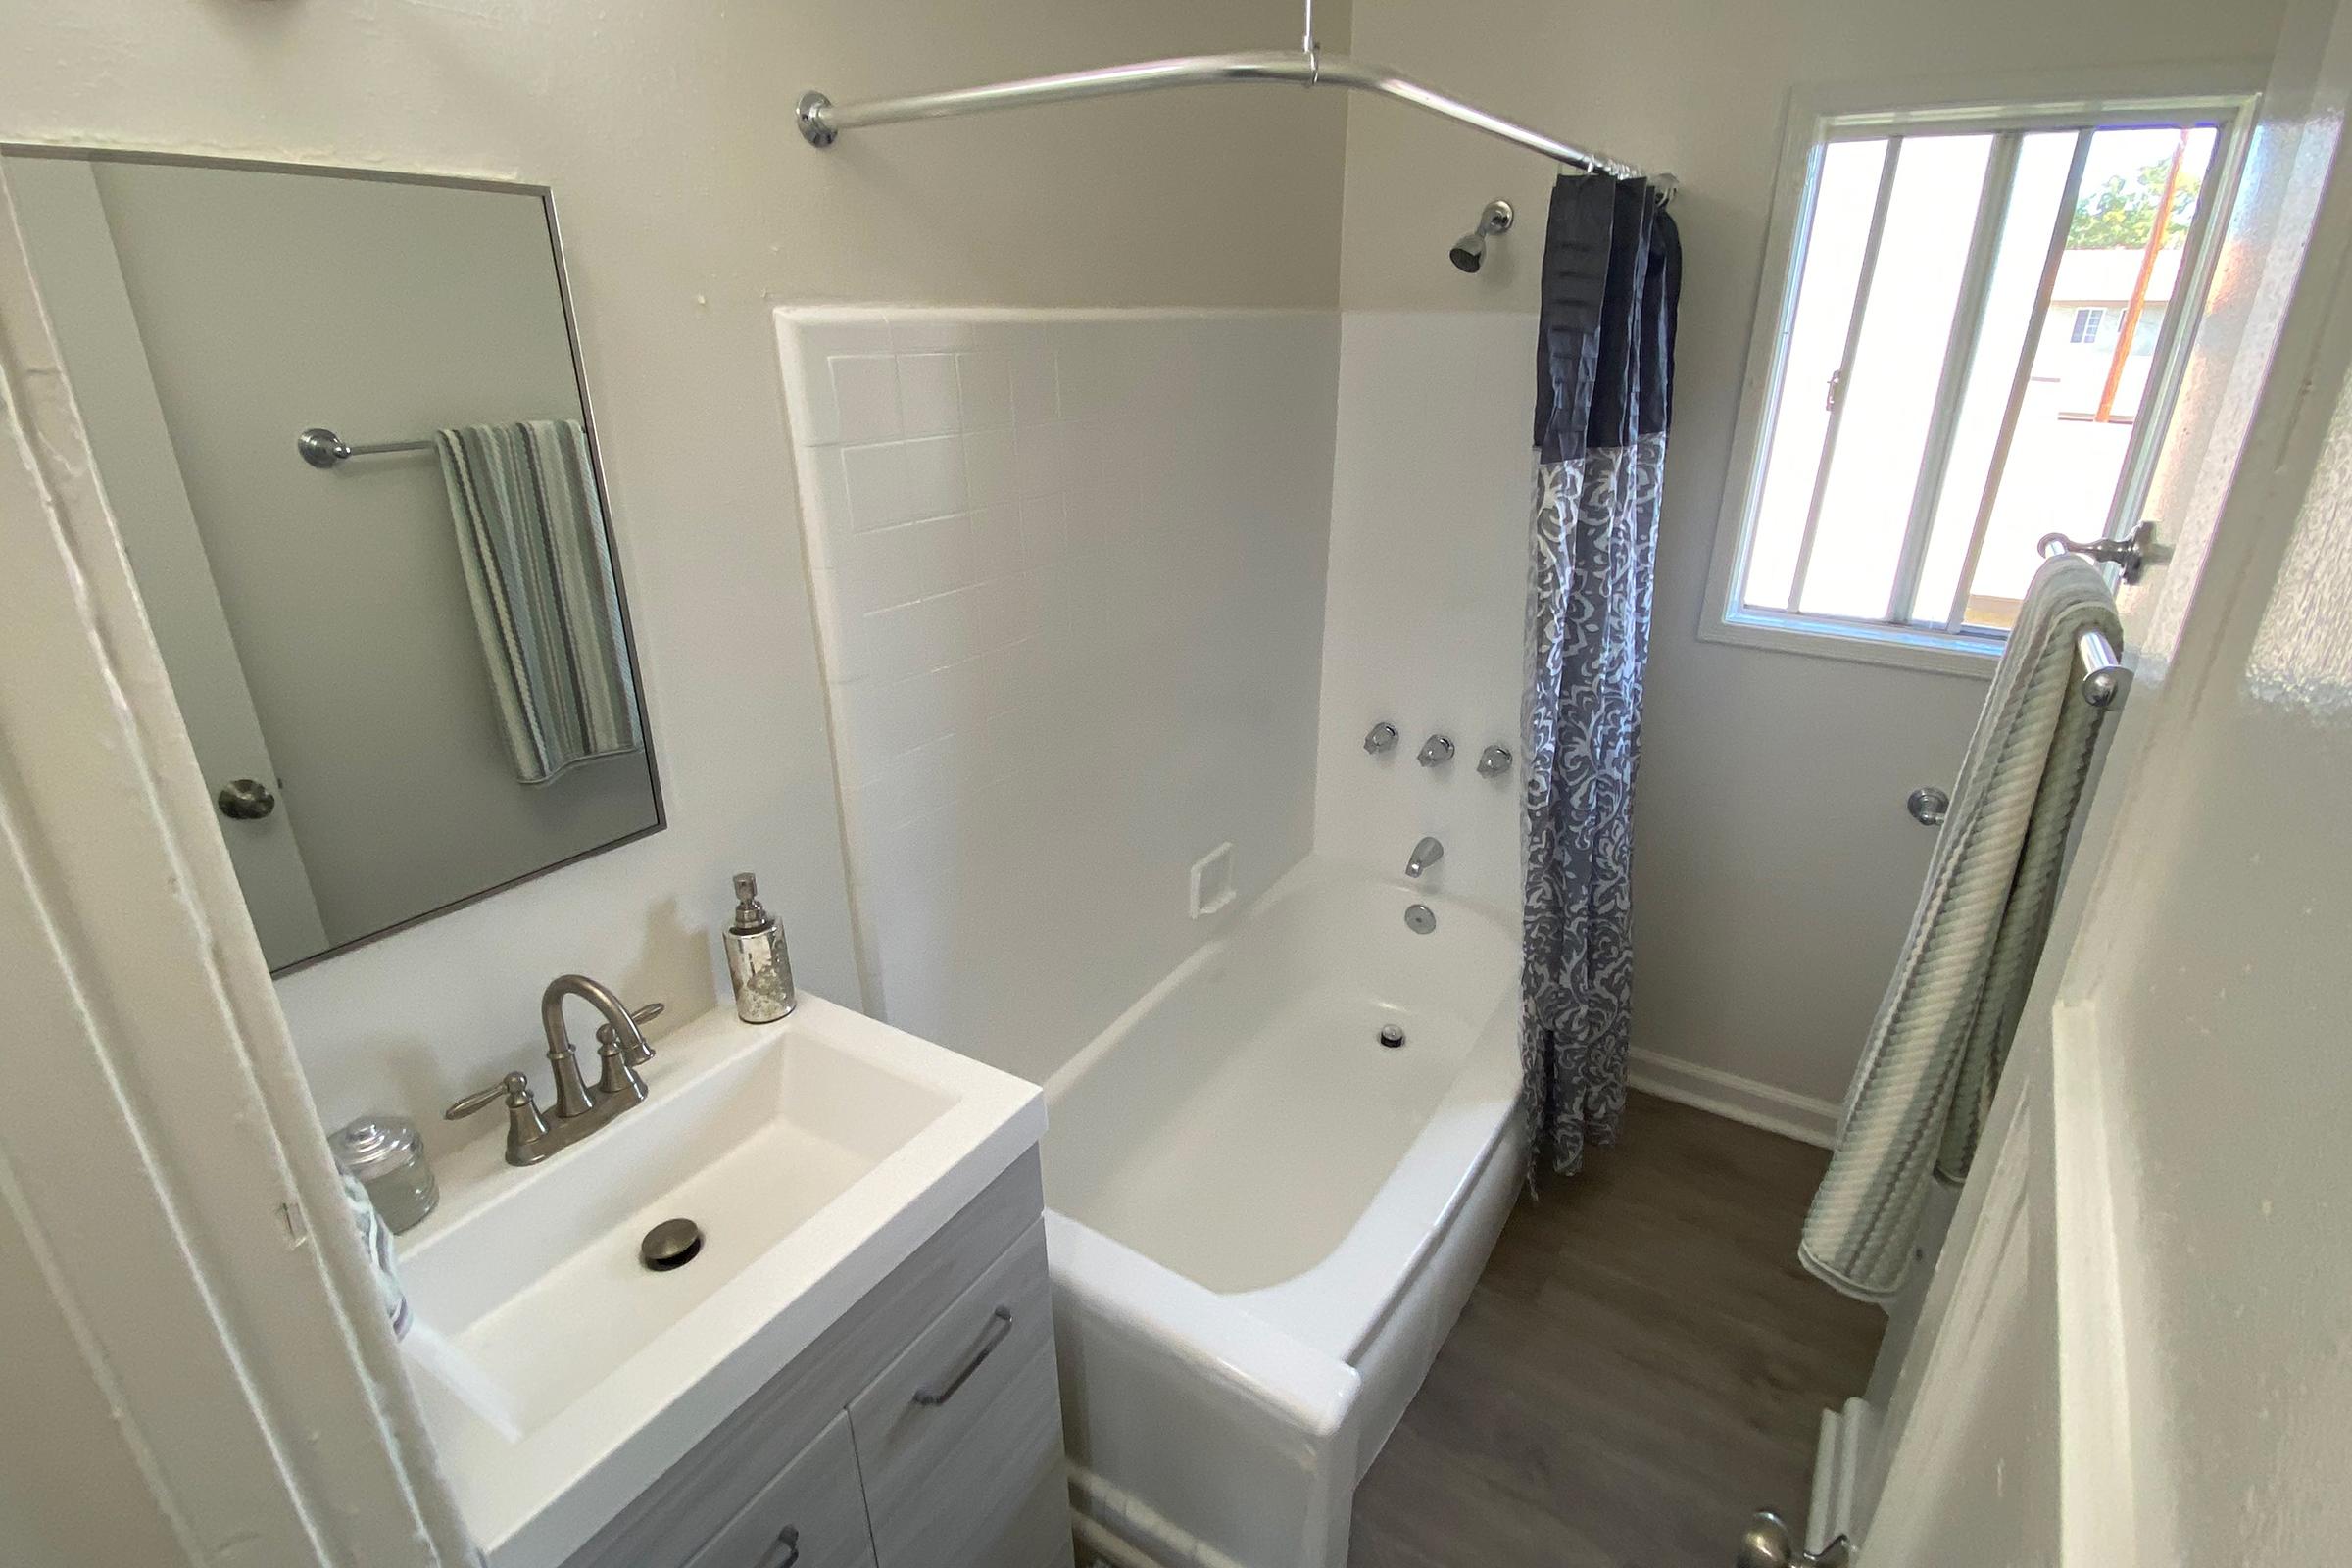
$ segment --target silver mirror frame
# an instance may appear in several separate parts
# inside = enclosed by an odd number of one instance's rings
[[[602,508],[631,682],[637,698],[653,814],[651,824],[271,970],[272,978],[281,978],[485,900],[587,859],[660,833],[668,825],[656,741],[617,537],[618,526],[606,483],[604,459],[553,190],[537,183],[368,168],[93,146],[0,140],[0,158],[44,158],[84,162],[194,167],[398,183],[535,197],[543,211],[598,500]]]

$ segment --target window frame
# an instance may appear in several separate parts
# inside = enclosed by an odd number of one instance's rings
[[[1740,602],[1779,396],[1783,354],[1792,327],[1820,150],[1834,141],[1926,132],[2019,131],[2072,127],[2088,121],[2189,114],[2215,121],[2219,131],[2202,200],[2186,243],[2176,300],[2205,301],[2254,126],[2262,71],[2252,62],[2146,71],[2120,70],[1921,83],[1801,87],[1792,92],[1786,118],[1764,260],[1698,635],[1706,641],[1985,678],[2006,642],[2004,631],[1943,629],[1746,606]],[[2151,434],[2132,443],[2105,527],[2110,535],[2129,530],[2146,494],[2188,354],[2174,342],[2202,312],[2168,310],[2155,349],[2157,368],[2141,403],[2160,416],[2143,421]],[[1940,464],[1949,436],[1931,430],[1928,463]],[[1955,321],[1954,345],[1975,331]]]

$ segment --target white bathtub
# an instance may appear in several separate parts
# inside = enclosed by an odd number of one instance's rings
[[[1050,1080],[1044,1177],[1074,1495],[1084,1534],[1116,1559],[1219,1568],[1341,1568],[1354,1487],[1413,1395],[1484,1263],[1518,1187],[1516,932],[1496,912],[1322,859],[1307,859],[1247,909]],[[1437,910],[1437,930],[1415,935],[1402,916],[1416,899]],[[1406,1031],[1401,1049],[1379,1043],[1384,1023]]]

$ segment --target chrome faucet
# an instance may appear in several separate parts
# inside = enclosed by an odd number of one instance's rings
[[[1426,867],[1435,863],[1443,858],[1445,853],[1442,843],[1433,836],[1423,836],[1414,847],[1405,868],[1405,874],[1409,877],[1418,878]]]
[[[542,1115],[524,1073],[509,1072],[498,1085],[464,1098],[446,1108],[445,1119],[456,1120],[502,1101],[509,1114],[506,1162],[519,1166],[534,1164],[589,1135],[648,1097],[648,1086],[636,1069],[655,1055],[639,1026],[662,1013],[662,1004],[655,1003],[631,1011],[609,987],[582,974],[562,974],[542,993],[541,1017],[557,1093],[548,1117]],[[605,1019],[596,1031],[601,1067],[598,1083],[591,1089],[585,1082],[564,1021],[564,1002],[574,995],[588,1002]]]

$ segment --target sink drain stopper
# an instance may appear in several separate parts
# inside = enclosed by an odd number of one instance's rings
[[[1406,1036],[1402,1028],[1395,1024],[1383,1025],[1378,1032],[1379,1043],[1386,1049],[1400,1049],[1405,1043]]]
[[[658,1272],[671,1270],[682,1266],[698,1255],[705,1237],[698,1224],[689,1218],[680,1217],[663,1221],[648,1231],[641,1244],[640,1258],[645,1268]]]

